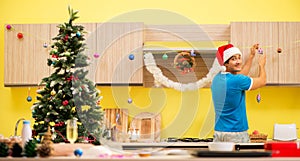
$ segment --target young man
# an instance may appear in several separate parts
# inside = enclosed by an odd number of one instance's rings
[[[219,47],[216,56],[220,65],[222,66],[223,70],[214,77],[211,85],[212,97],[214,105],[215,111],[215,126],[214,141],[219,142],[239,142],[237,143],[249,142],[248,129],[248,124],[246,112],[245,97],[245,90],[253,90],[266,85],[266,74],[265,70],[266,56],[261,54],[259,61],[259,76],[256,78],[252,78],[248,76],[252,62],[258,48],[258,44],[253,45],[250,51],[249,57],[242,68],[242,54],[239,49],[230,44]]]

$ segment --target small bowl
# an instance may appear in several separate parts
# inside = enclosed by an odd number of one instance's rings
[[[235,149],[235,143],[233,142],[210,142],[209,144],[208,142],[208,147],[209,151],[234,151]]]
[[[151,156],[151,152],[147,151],[142,151],[137,154],[141,157],[147,157]]]

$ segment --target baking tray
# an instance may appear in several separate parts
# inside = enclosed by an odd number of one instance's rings
[[[199,150],[195,150],[191,152],[192,155],[198,157],[271,157],[272,155],[272,153],[268,151],[207,151]]]

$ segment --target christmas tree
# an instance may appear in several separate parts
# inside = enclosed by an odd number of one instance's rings
[[[89,57],[84,52],[86,48],[84,34],[86,34],[82,25],[74,25],[73,21],[80,17],[77,16],[78,11],[74,11],[69,7],[68,9],[70,17],[69,22],[58,25],[59,31],[58,35],[52,39],[54,41],[49,52],[51,58],[48,58],[47,65],[53,68],[53,73],[48,77],[43,78],[41,82],[45,87],[37,91],[37,102],[34,103],[32,109],[32,115],[35,120],[33,127],[33,136],[39,136],[47,131],[48,126],[51,127],[53,134],[53,142],[66,142],[66,120],[73,118],[78,118],[78,141],[89,139],[90,142],[99,141],[99,138],[105,133],[102,132],[103,118],[104,113],[99,104],[101,98],[99,90],[95,87],[95,83],[86,78],[88,71],[86,68],[89,64]]]

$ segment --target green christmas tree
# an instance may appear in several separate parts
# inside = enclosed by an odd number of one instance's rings
[[[69,22],[58,25],[59,31],[58,35],[51,40],[54,40],[49,53],[51,58],[48,59],[47,65],[54,69],[52,74],[48,77],[43,78],[41,82],[46,87],[38,90],[37,102],[34,103],[32,109],[32,115],[35,120],[33,127],[34,132],[33,135],[37,136],[47,131],[48,126],[50,126],[52,130],[54,138],[53,142],[66,142],[66,120],[73,118],[78,118],[78,141],[89,139],[90,142],[96,141],[98,142],[100,137],[104,134],[102,131],[102,125],[104,112],[99,105],[99,102],[101,98],[99,90],[95,87],[95,83],[86,78],[89,71],[85,68],[89,65],[88,61],[89,57],[84,52],[86,48],[84,27],[80,25],[74,25],[73,21],[80,17],[77,16],[78,11],[74,11],[69,6]]]

